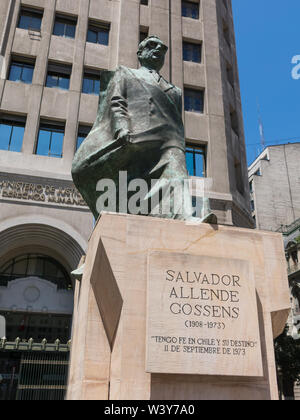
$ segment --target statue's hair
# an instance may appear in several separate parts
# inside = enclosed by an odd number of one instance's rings
[[[156,39],[160,41],[162,40],[157,36],[155,35],[151,35],[149,36],[142,41],[139,45],[137,54],[139,54],[144,48],[149,39]],[[168,48],[167,45],[166,48]]]

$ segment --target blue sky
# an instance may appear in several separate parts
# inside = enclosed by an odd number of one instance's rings
[[[239,71],[242,99],[248,163],[250,164],[257,156],[260,148],[260,138],[258,118],[258,102],[264,128],[265,139],[267,145],[284,143],[296,141],[300,141],[300,80],[292,79],[292,70],[295,65],[291,63],[293,57],[300,54],[300,0],[232,0],[236,37]]]

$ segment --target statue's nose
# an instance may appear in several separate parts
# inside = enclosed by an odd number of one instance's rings
[[[159,45],[156,47],[156,51],[161,54],[163,49],[161,45]]]

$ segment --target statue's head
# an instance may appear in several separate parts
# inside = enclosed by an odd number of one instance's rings
[[[144,40],[140,43],[139,48],[137,54],[140,62],[142,66],[158,71],[160,71],[164,65],[166,52],[168,51],[168,47],[156,36],[149,36]]]

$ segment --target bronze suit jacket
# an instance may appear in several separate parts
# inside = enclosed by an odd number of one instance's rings
[[[121,66],[114,72],[107,72],[103,74],[107,80],[101,80],[101,88],[99,109],[96,121],[90,133],[76,153],[73,161],[72,172],[74,183],[90,206],[94,206],[93,199],[97,181],[103,178],[114,179],[122,168],[130,168],[131,174],[139,178],[142,167],[138,167],[139,161],[143,161],[146,169],[145,151],[150,150],[151,155],[157,159],[165,148],[178,148],[185,152],[184,128],[182,118],[182,94],[180,89],[170,84],[156,73],[142,67],[136,70]],[[134,145],[120,144],[116,140],[121,129],[128,129],[130,133],[130,142]]]
[[[110,81],[106,90],[101,92],[99,110],[96,122],[88,137],[82,144],[80,154],[92,158],[92,154],[96,160],[99,152],[113,142],[122,128],[127,129],[132,133],[131,139],[133,143],[150,142],[158,142],[160,148],[175,147],[185,150],[184,129],[182,118],[182,94],[180,89],[170,84],[161,77],[158,82],[159,75],[155,72],[151,72],[143,67],[137,70],[120,66],[116,71]]]
[[[182,119],[182,99],[181,90],[170,84],[155,72],[142,67],[137,70],[127,69],[121,66],[117,71],[111,87],[108,91],[108,96],[111,102],[111,111],[112,127],[117,133],[120,128],[128,128],[132,134],[132,142],[136,143],[148,141],[156,141],[161,143],[161,148],[172,147],[178,147],[184,150],[184,131]]]

